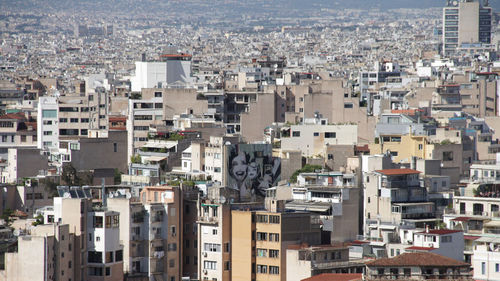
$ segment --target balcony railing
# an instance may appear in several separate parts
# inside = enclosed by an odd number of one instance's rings
[[[198,218],[198,222],[203,223],[214,224],[218,223],[218,218],[216,217],[200,216]]]

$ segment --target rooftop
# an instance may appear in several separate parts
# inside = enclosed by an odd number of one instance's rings
[[[388,176],[397,175],[403,175],[416,174],[420,174],[420,171],[419,171],[412,169],[405,168],[403,169],[392,169],[376,170],[375,172]]]
[[[373,261],[367,263],[367,267],[378,267],[401,266],[422,266],[439,267],[443,266],[462,267],[470,266],[469,264],[462,262],[456,260],[451,258],[436,254],[428,252],[417,252],[415,253],[404,253],[400,255],[393,258],[383,258]]]

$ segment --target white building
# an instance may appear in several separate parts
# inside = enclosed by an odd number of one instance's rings
[[[37,148],[42,149],[56,149],[59,147],[58,142],[59,138],[58,115],[58,103],[56,97],[50,97],[40,97],[39,100],[37,116]]]
[[[321,119],[317,122],[311,123],[307,123],[299,125],[294,125],[290,126],[290,136],[281,138],[281,146],[282,150],[300,150],[303,156],[308,157],[318,155],[324,156],[325,154],[327,145],[353,145],[357,144],[358,138],[358,130],[357,125],[329,125],[327,119]]]
[[[427,230],[426,231],[414,233],[413,246],[405,249],[406,252],[415,251],[427,251],[449,257],[459,261],[464,261],[464,238],[463,231],[458,230],[438,229]]]
[[[500,238],[498,234],[495,235],[482,237],[476,240],[476,244],[474,247],[472,259],[472,265],[474,273],[473,278],[476,280],[500,280]]]
[[[168,54],[161,56],[162,61],[139,61],[135,62],[136,69],[135,70],[135,76],[131,78],[131,83],[132,91],[139,92],[144,88],[164,88],[175,83],[190,83],[194,80],[191,77],[191,56],[186,54]]]

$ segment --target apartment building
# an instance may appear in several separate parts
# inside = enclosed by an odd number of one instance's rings
[[[492,27],[492,8],[487,6],[487,1],[482,5],[479,0],[465,0],[453,1],[449,0],[443,10],[443,39],[443,54],[447,55],[454,52],[458,49],[463,48],[467,48],[467,45],[471,45],[475,44],[482,45],[486,45],[491,44]]]
[[[376,170],[365,178],[365,194],[364,198],[365,214],[365,234],[371,232],[366,228],[368,222],[373,220],[398,225],[404,220],[408,220],[421,227],[427,222],[435,219],[435,210],[434,203],[428,201],[426,188],[420,184],[419,171],[405,168],[406,169],[392,169]],[[371,237],[380,237],[376,234]]]
[[[5,253],[5,270],[0,271],[0,279],[5,280],[19,281],[36,280],[76,280],[75,276],[79,274],[79,266],[75,262],[75,252],[79,254],[79,249],[78,244],[75,244],[74,234],[71,233],[69,225],[65,224],[56,223],[36,226],[32,229],[30,234],[19,236],[17,243],[17,251]]]
[[[58,115],[58,102],[56,97],[44,96],[46,97],[40,97],[37,110],[37,148],[42,149],[52,150],[57,150],[58,146],[59,136],[58,124],[59,120]]]
[[[320,242],[320,236],[319,219],[309,213],[293,212],[283,212],[284,208],[284,201],[267,200],[267,211],[256,211],[234,210],[231,213],[232,219],[231,231],[232,235],[231,276],[231,280],[286,280],[286,274],[287,270],[286,261],[286,250],[289,245],[300,243],[308,243],[312,245],[318,245]]]
[[[286,259],[287,265],[286,280],[291,281],[298,281],[303,280],[312,276],[317,276],[324,273],[363,273],[365,266],[361,260],[350,260],[349,253],[349,244],[339,243],[330,245],[308,246],[307,244],[295,245],[290,245],[286,251]]]
[[[425,251],[452,258],[458,261],[464,261],[464,238],[463,231],[458,230],[440,229],[432,229],[426,228],[425,231],[414,233],[413,241],[413,245],[405,249],[405,252],[421,252]]]
[[[327,119],[314,118],[316,119],[307,119],[302,125],[291,125],[288,131],[283,133],[281,140],[281,148],[284,150],[298,150],[302,151],[302,155],[306,157],[310,157],[319,155],[325,158],[327,158],[325,147],[329,145],[355,145],[358,141],[358,129],[357,125],[333,125],[329,124]]]
[[[500,280],[500,238],[498,238],[500,224],[498,220],[495,220],[497,228],[497,232],[487,235],[475,240],[473,251],[472,262],[472,266],[474,270],[473,276],[475,280]]]
[[[231,262],[231,254],[233,251],[233,247],[231,239],[232,234],[231,229],[232,222],[231,217],[231,203],[232,199],[237,198],[237,194],[232,190],[224,188],[213,187],[208,190],[207,199],[198,199],[197,209],[198,213],[197,224],[197,240],[192,242],[197,244],[197,257],[191,262],[196,265],[198,270],[197,275],[200,280],[231,280],[231,272],[233,269]]]
[[[108,97],[108,93],[102,89],[85,96],[79,95],[74,95],[60,96],[57,101],[58,103],[58,110],[57,117],[59,118],[58,123],[58,130],[59,139],[75,139],[79,137],[88,137],[92,136],[97,138],[106,136],[109,125],[109,121],[108,116],[109,112]],[[55,118],[51,114],[46,121],[51,121]],[[44,122],[42,109],[42,118],[38,122]]]
[[[14,147],[30,147],[34,148],[37,144],[37,136],[36,129],[37,123],[30,119],[22,112],[16,113],[10,113],[0,116],[0,153],[7,153],[7,148]]]
[[[403,280],[420,280],[435,279],[450,278],[454,280],[472,280],[470,272],[470,265],[466,263],[455,260],[451,258],[432,253],[405,253],[393,258],[382,258],[366,263],[366,272],[364,276],[364,280],[378,280],[382,279]]]

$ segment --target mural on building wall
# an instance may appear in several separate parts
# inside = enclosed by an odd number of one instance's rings
[[[272,156],[272,144],[236,144],[227,146],[227,175],[226,179],[229,187],[240,190],[240,198],[261,198],[265,196],[265,190],[270,187],[277,185],[281,173],[280,158]]]

